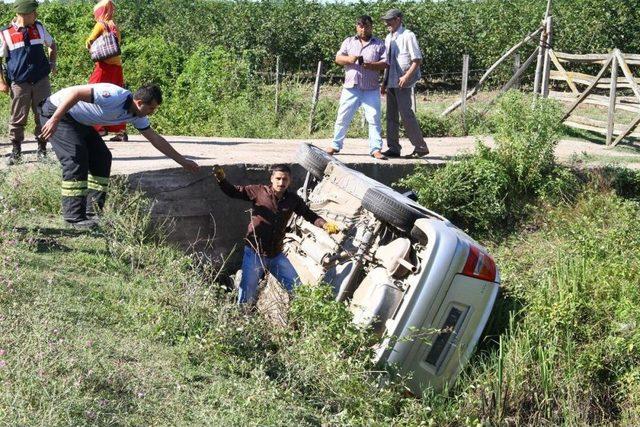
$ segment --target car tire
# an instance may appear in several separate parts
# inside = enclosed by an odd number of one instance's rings
[[[366,192],[362,200],[362,206],[383,222],[390,224],[401,230],[409,232],[412,228],[416,220],[427,217],[426,215],[410,206],[395,198],[390,194],[375,188],[369,188]]]
[[[331,160],[331,156],[320,149],[310,144],[303,143],[300,146],[297,157],[298,163],[306,170],[312,174],[315,178],[320,179],[324,176],[324,171]]]

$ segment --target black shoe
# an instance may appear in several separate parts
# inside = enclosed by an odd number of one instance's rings
[[[381,153],[383,155],[390,158],[397,158],[401,157],[401,155],[399,151],[389,149]]]
[[[21,161],[22,157],[21,156],[21,152],[14,149],[7,157],[6,161],[6,165],[8,166],[12,166],[17,164]]]
[[[96,219],[82,219],[84,220],[76,221],[67,221],[65,220],[67,224],[71,227],[75,229],[82,230],[88,230],[93,229],[98,227],[98,223]]]
[[[422,158],[426,157],[429,153],[429,151],[428,149],[422,150],[418,150],[416,149],[410,154],[404,157],[407,158],[412,158],[416,159],[418,158]]]
[[[118,141],[127,142],[128,140],[128,134],[125,132],[121,132],[110,138],[110,141]]]
[[[38,148],[37,153],[37,160],[38,162],[42,162],[46,161],[47,157],[47,152],[46,148]]]

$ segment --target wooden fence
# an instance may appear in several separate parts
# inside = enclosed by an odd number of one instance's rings
[[[552,63],[556,69],[549,72],[549,80],[566,83],[570,91],[549,91],[549,97],[572,104],[563,119],[565,125],[575,128],[596,132],[605,135],[607,145],[616,145],[627,136],[640,137],[640,133],[632,133],[640,123],[640,79],[635,77],[630,67],[640,65],[640,55],[634,54],[626,54],[617,49],[607,54],[598,54],[580,55],[556,52],[549,48],[548,53]],[[608,108],[607,122],[574,114],[578,106],[585,104]],[[601,65],[599,73],[594,75],[568,70],[570,64]],[[627,111],[636,114],[636,118],[627,124],[617,123],[615,114],[617,110]],[[621,70],[623,75],[618,77]]]

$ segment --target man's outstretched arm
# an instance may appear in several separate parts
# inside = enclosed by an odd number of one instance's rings
[[[340,231],[338,225],[335,223],[324,219],[317,214],[306,205],[301,198],[294,211],[297,214],[301,216],[307,221],[311,223],[320,228],[322,228],[330,234],[335,234]]]
[[[199,167],[197,163],[191,160],[187,159],[181,154],[174,149],[168,141],[151,128],[142,130],[141,133],[156,149],[182,166],[182,167],[190,172],[195,172],[199,171]]]
[[[230,183],[226,180],[226,175],[223,168],[219,165],[215,165],[213,170],[213,174],[216,179],[221,190],[228,196],[232,198],[248,201],[252,201],[255,199],[254,190],[253,192],[254,186],[235,186]]]

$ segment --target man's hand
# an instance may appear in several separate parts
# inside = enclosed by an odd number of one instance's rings
[[[356,64],[358,59],[358,56],[356,56],[350,55],[352,56],[348,56],[349,60],[350,63],[352,64]]]
[[[400,88],[403,88],[407,86],[408,84],[409,76],[406,74],[399,78],[399,82],[398,84]]]
[[[218,165],[215,165],[213,169],[213,173],[217,181],[220,182],[224,180],[226,176],[226,175],[222,167]]]
[[[42,131],[40,135],[40,138],[46,141],[55,134],[59,120],[57,118],[51,117],[42,128]]]
[[[337,234],[340,230],[337,224],[333,222],[326,222],[323,226],[323,228],[327,233],[331,235],[333,234]]]
[[[200,168],[198,164],[192,160],[186,159],[181,164],[182,167],[186,170],[192,173],[198,172]]]
[[[4,81],[0,81],[0,92],[7,93],[9,93],[9,87]]]

